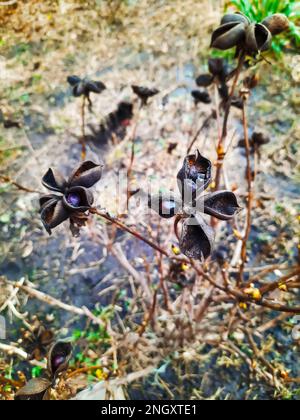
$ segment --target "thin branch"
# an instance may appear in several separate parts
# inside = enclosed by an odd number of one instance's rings
[[[83,96],[81,108],[81,125],[82,135],[80,141],[82,149],[81,154],[82,161],[83,160],[85,160],[86,156],[86,130],[85,128],[86,124],[85,120],[86,114],[86,96]]]
[[[277,281],[273,283],[263,286],[260,290],[261,294],[264,295],[277,289],[282,285],[287,285],[289,281],[290,282],[292,278],[300,274],[300,267],[296,269],[296,270],[281,278]]]
[[[17,1],[19,0],[10,0],[6,1],[0,1],[0,7],[3,6],[11,6],[17,4]]]
[[[21,191],[29,193],[42,194],[41,191],[35,190],[22,185],[12,179],[8,176],[0,175],[0,179],[2,182],[10,184],[14,186]]]
[[[87,317],[96,324],[103,326],[105,325],[103,321],[92,314],[88,308],[84,307],[80,308],[72,305],[66,304],[53,297],[26,285],[21,285],[18,283],[11,283],[15,287],[20,289],[27,293],[31,297],[41,301],[51,306],[56,307],[75,314],[81,316]]]
[[[147,283],[143,277],[136,270],[130,263],[127,258],[122,249],[120,244],[116,243],[118,244],[114,244],[111,248],[112,253],[122,266],[124,268],[127,270],[136,282],[140,283],[145,294],[146,298],[148,302],[151,302],[152,296],[152,294],[150,288],[149,288]]]
[[[99,400],[104,390],[115,389],[122,386],[127,385],[132,382],[136,381],[151,374],[151,373],[155,371],[156,367],[154,366],[150,366],[140,371],[131,373],[126,376],[127,377],[106,381],[100,382],[94,386],[80,392],[73,400]]]
[[[128,178],[129,184],[130,184],[135,157],[135,150],[136,138],[136,134],[138,126],[140,113],[141,107],[136,117],[134,125],[131,136],[131,154],[130,161],[128,169]],[[129,194],[130,192],[128,190],[128,201],[129,199]]]
[[[230,94],[226,104],[224,117],[222,134],[219,140],[217,148],[218,154],[218,161],[216,174],[215,181],[215,190],[218,190],[220,186],[221,176],[223,166],[225,157],[226,156],[225,151],[223,154],[224,148],[224,143],[227,137],[228,126],[228,122],[231,108],[232,102],[239,79],[240,75],[242,71],[245,60],[245,56],[244,53],[240,53],[238,66],[235,73],[235,77],[233,82]],[[222,153],[218,152],[222,151]]]
[[[277,303],[273,303],[265,299],[260,300],[256,300],[247,295],[240,290],[234,288],[230,286],[225,287],[220,285],[215,281],[213,279],[209,274],[204,272],[203,268],[197,267],[194,261],[190,260],[191,265],[193,266],[197,273],[199,275],[206,279],[211,284],[218,289],[224,292],[228,295],[230,295],[235,298],[239,301],[253,304],[280,312],[284,312],[292,314],[300,314],[300,307],[291,307],[287,305],[282,305]]]
[[[136,231],[128,227],[118,220],[113,218],[107,214],[99,212],[96,208],[92,208],[90,212],[97,215],[114,224],[120,228],[120,229],[129,233],[138,239],[144,242],[157,251],[168,258],[176,260],[183,262],[189,262],[193,267],[198,274],[210,282],[210,284],[235,298],[242,302],[247,302],[261,306],[281,312],[300,314],[300,307],[292,307],[275,303],[271,303],[266,300],[256,300],[247,295],[241,291],[230,286],[225,287],[221,286],[215,281],[214,281],[210,275],[204,272],[203,268],[199,268],[193,260],[189,259],[184,259],[176,257],[170,256],[167,251],[166,251],[156,244],[155,244],[144,237]]]
[[[22,349],[12,345],[8,345],[1,343],[0,344],[0,351],[2,351],[8,354],[9,355],[14,355],[26,361],[35,366],[41,367],[42,368],[46,368],[46,364],[35,360],[29,360],[30,358],[29,354],[28,354]]]
[[[188,147],[187,150],[187,155],[189,155],[193,148],[195,144],[203,130],[207,127],[211,119],[214,117],[215,113],[213,111],[205,120],[202,125],[198,130],[195,135]]]
[[[139,335],[141,338],[150,322],[154,320],[154,317],[157,303],[157,299],[158,289],[156,289],[154,293],[153,300],[151,307],[151,308],[148,314],[146,314],[143,322],[138,332]]]
[[[244,270],[247,258],[247,246],[249,238],[251,231],[251,220],[252,222],[251,216],[253,201],[252,181],[251,158],[251,151],[249,137],[248,125],[248,121],[246,107],[247,99],[246,94],[243,98],[243,125],[245,141],[245,145],[247,161],[247,177],[248,191],[247,212],[245,234],[242,243],[241,257],[242,263],[241,261],[239,276],[238,281],[239,279],[239,285],[243,283]]]
[[[99,212],[96,208],[90,209],[90,214],[95,214],[103,218],[113,224],[117,226],[122,230],[125,231],[133,236],[138,239],[144,242],[148,245],[155,250],[159,252],[167,257],[169,257],[169,256],[168,252],[164,250],[158,245],[149,240],[143,236],[143,235],[131,228],[130,228],[118,220],[110,216],[106,213]]]

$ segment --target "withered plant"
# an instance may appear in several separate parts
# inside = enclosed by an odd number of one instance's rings
[[[264,61],[263,52],[270,48],[273,37],[288,29],[288,20],[282,15],[269,16],[261,22],[252,22],[247,16],[237,13],[224,16],[219,27],[212,34],[211,47],[222,50],[236,48],[236,64],[232,70],[222,58],[209,59],[208,73],[198,76],[196,83],[200,89],[191,92],[196,105],[214,103],[214,109],[188,144],[186,152],[181,158],[183,163],[177,177],[179,191],[146,196],[149,207],[161,216],[148,226],[133,227],[119,215],[112,216],[107,210],[94,206],[94,197],[90,190],[101,179],[102,165],[85,160],[73,172],[68,180],[50,168],[41,181],[45,187],[55,193],[40,197],[40,214],[43,225],[49,234],[61,224],[70,220],[72,234],[77,236],[93,214],[105,221],[94,235],[128,272],[133,279],[136,294],[133,307],[142,310],[142,320],[137,324],[128,316],[131,329],[125,328],[122,320],[114,329],[109,320],[100,317],[87,309],[65,304],[35,289],[28,284],[8,283],[12,286],[37,299],[70,312],[87,318],[89,322],[106,330],[111,347],[104,355],[111,363],[111,372],[105,376],[104,380],[149,368],[155,368],[165,358],[179,349],[185,362],[197,359],[197,349],[208,345],[215,351],[221,351],[233,357],[241,357],[253,377],[270,385],[280,394],[293,379],[279,361],[271,362],[264,353],[263,334],[278,323],[293,315],[300,314],[300,307],[295,304],[299,287],[300,266],[282,269],[285,273],[275,281],[269,281],[267,277],[274,267],[262,269],[256,276],[249,271],[248,261],[254,202],[255,169],[252,164],[252,155],[259,155],[260,147],[270,141],[266,134],[255,131],[251,137],[248,125],[247,104],[252,91],[260,81],[250,63]],[[241,113],[244,137],[239,146],[245,148],[247,193],[244,199],[228,188],[224,180],[224,160],[227,156],[226,148],[229,118],[233,106]],[[49,351],[47,377],[33,380],[15,394],[18,399],[47,399],[51,388],[55,387],[57,378],[67,367],[71,351],[70,344],[58,343]],[[119,230],[130,235],[150,247],[152,263],[148,261],[142,248],[139,262],[144,261],[143,270],[139,270],[129,261],[116,237]],[[83,96],[82,117],[83,139],[85,139],[85,108],[90,92],[101,93],[105,86],[73,77],[69,79],[75,96]],[[216,165],[206,157],[206,150],[198,150],[197,143],[200,134],[214,119],[216,127]],[[219,219],[230,224],[236,239],[234,255],[225,240],[215,243],[215,234],[219,227]],[[133,91],[138,97],[142,108],[148,105],[149,99],[158,94],[159,90],[133,86]],[[132,135],[127,138],[132,149],[127,169],[129,182],[134,169],[136,129],[138,120],[137,116]],[[251,351],[243,351],[231,337],[237,331]],[[279,314],[263,323],[257,328],[256,317],[264,318],[271,310]],[[162,220],[173,218],[172,233],[166,234],[166,228]],[[84,371],[78,367],[71,375],[76,376]],[[14,182],[12,184],[23,191],[27,189]],[[244,227],[238,230],[237,217]],[[85,373],[91,372],[92,367],[86,367]],[[81,153],[85,157],[85,144]],[[169,149],[170,154],[177,148]]]

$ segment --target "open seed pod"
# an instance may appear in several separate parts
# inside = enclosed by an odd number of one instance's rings
[[[283,32],[288,30],[290,26],[290,24],[289,19],[283,14],[278,14],[280,13],[269,16],[264,20],[263,20],[262,24],[267,27],[273,36],[275,36],[282,33]]]
[[[201,87],[205,87],[206,88],[210,86],[213,82],[214,80],[214,76],[211,74],[203,74],[198,77],[197,76],[196,82],[197,86]]]
[[[220,58],[210,58],[208,62],[209,70],[212,75],[214,75],[214,77],[218,77],[221,82],[225,82],[227,76],[229,72],[229,69],[227,64],[224,59]]]
[[[50,329],[46,329],[44,325],[38,320],[36,320],[31,327],[31,330],[26,330],[22,331],[22,335],[21,342],[22,346],[29,355],[29,360],[35,360],[33,359],[40,361],[47,355],[49,346],[52,345],[54,338],[54,334]]]
[[[265,51],[269,49],[271,45],[272,41],[272,35],[268,28],[262,24],[256,23],[252,23],[254,24],[249,25],[246,32],[246,50],[250,53],[256,53]]]
[[[64,191],[67,185],[67,182],[63,176],[59,171],[49,168],[45,175],[43,176],[42,181],[42,185],[46,188],[54,192],[60,192],[60,193]]]
[[[251,140],[252,145],[255,146],[259,146],[257,147],[270,143],[271,140],[269,135],[267,133],[259,132],[253,132]]]
[[[232,219],[241,209],[237,201],[235,194],[229,191],[218,191],[203,197],[204,203],[204,213],[225,221]]]
[[[102,175],[102,165],[96,164],[90,161],[85,161],[75,168],[67,181],[63,176],[56,171],[49,169],[42,179],[42,184],[51,191],[62,194],[61,196],[53,194],[44,195],[40,199],[40,212],[42,221],[46,230],[50,235],[53,229],[68,219],[76,213],[78,214],[83,213],[90,209],[94,200],[93,195],[88,189],[100,180]]]
[[[216,49],[225,50],[241,45],[244,41],[246,33],[246,25],[244,22],[240,23],[236,22],[231,22],[222,25],[213,32],[212,36],[211,47]]]
[[[50,374],[54,380],[58,375],[60,373],[67,370],[68,366],[72,353],[72,346],[69,342],[65,341],[60,341],[53,345],[49,352],[47,362],[47,367]]]
[[[88,98],[91,92],[92,93],[101,94],[105,89],[106,91],[106,87],[101,81],[97,81],[91,80],[87,78],[81,79],[80,77],[76,76],[69,76],[67,79],[68,83],[72,86],[73,90],[73,94],[75,97],[79,97],[83,95]]]
[[[183,225],[182,232],[180,240],[180,248],[183,254],[189,258],[197,259],[202,260],[206,259],[210,256],[213,249],[214,242],[214,238],[215,234],[213,228],[208,225],[201,216],[197,214],[196,216],[193,216],[187,219],[186,220]]]
[[[15,396],[15,400],[48,400],[50,397],[50,389],[52,384],[51,383],[48,379],[42,378],[35,378],[31,380],[26,384],[26,385],[17,392]]]
[[[94,162],[90,161],[86,161],[79,164],[73,171],[70,176],[68,180],[68,187],[78,187],[78,186],[86,188],[90,188],[96,184],[100,180],[102,176],[102,171],[103,165],[99,164],[95,164]]]
[[[237,12],[238,13],[231,13],[224,15],[221,21],[221,25],[223,25],[229,23],[238,23],[236,24],[244,23],[245,25],[249,25],[251,22],[249,18],[241,13]]]
[[[212,177],[212,165],[210,161],[201,155],[201,153],[197,150],[195,154],[187,156],[184,161],[183,165],[177,176],[178,184],[179,189],[185,203],[188,203],[196,199],[198,194],[204,191],[209,185],[211,181]]]
[[[173,217],[178,214],[182,211],[182,207],[181,203],[177,200],[171,192],[168,194],[163,194],[161,193],[157,195],[149,196],[148,203],[148,207],[153,210],[157,213],[163,218],[168,219]]]
[[[77,186],[79,187],[73,187],[67,190],[65,194],[62,199],[65,209],[71,212],[85,212],[90,209],[94,201],[93,193],[87,189],[83,187]]]
[[[45,228],[47,232],[51,235],[53,229],[58,226],[69,218],[69,214],[63,204],[62,199],[58,196],[52,196],[48,195],[44,196],[40,199],[40,206],[41,204],[40,212],[42,221]]]
[[[132,87],[133,92],[141,99],[142,105],[147,105],[149,99],[155,96],[161,92],[157,89],[156,88],[150,89],[146,87],[134,85]]]
[[[196,105],[200,104],[198,103],[210,104],[212,101],[210,96],[207,90],[193,90],[191,93],[192,96]]]

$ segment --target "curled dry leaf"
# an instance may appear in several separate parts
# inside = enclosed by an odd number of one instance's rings
[[[31,380],[30,380],[26,385],[17,392],[15,396],[15,400],[48,400],[50,397],[50,389],[52,385],[52,384],[48,379],[42,378],[35,378]]]

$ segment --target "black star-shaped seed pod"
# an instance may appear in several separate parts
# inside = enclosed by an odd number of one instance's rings
[[[149,99],[155,96],[161,92],[157,89],[153,88],[154,89],[148,89],[150,88],[134,85],[132,87],[133,92],[140,98],[142,107],[143,106],[146,106],[148,103]]]
[[[22,330],[22,337],[20,340],[21,345],[29,355],[29,360],[34,360],[34,359],[39,361],[43,359],[47,353],[50,346],[53,342],[54,338],[54,335],[52,331],[44,326],[37,318],[31,326],[31,330]]]
[[[58,376],[67,370],[72,353],[72,345],[67,341],[57,341],[51,348],[47,357],[47,368],[45,377],[35,378],[27,382],[27,384],[16,393],[15,400],[49,400],[51,388],[55,387],[55,383]]]
[[[206,195],[201,194],[206,190],[210,184],[212,179],[212,166],[210,161],[204,157],[198,151],[194,154],[186,157],[177,177],[179,189],[181,194],[180,198],[171,193],[149,197],[149,207],[155,211],[162,217],[168,219],[177,215],[183,222],[182,230],[179,243],[180,248],[183,254],[190,258],[203,260],[208,258],[211,254],[213,249],[215,232],[213,228],[207,224],[201,214],[206,214],[217,218],[224,221],[232,219],[240,210],[235,194],[230,191],[224,191],[216,192]]]
[[[90,95],[91,93],[100,94],[105,90],[106,90],[106,88],[105,84],[100,81],[96,81],[85,78],[81,79],[80,77],[76,76],[69,76],[67,79],[68,83],[71,85],[74,97],[78,97],[83,96],[87,99],[91,107],[92,103],[91,102]]]
[[[208,62],[209,73],[200,75],[196,80],[196,84],[201,87],[209,87],[214,83],[217,85],[219,94],[223,101],[223,105],[228,101],[229,97],[229,90],[227,82],[231,74],[230,69],[227,63],[224,59],[220,58],[211,58]],[[231,105],[241,110],[243,106],[243,99],[236,97],[231,98]]]
[[[209,91],[202,89],[204,90],[193,90],[191,93],[192,96],[194,100],[196,106],[200,103],[209,104],[212,102],[211,98],[208,92]]]
[[[229,68],[227,63],[224,59],[220,58],[210,58],[208,62],[209,73],[201,74],[196,80],[196,84],[200,87],[206,88],[210,86],[215,82],[218,84],[222,84],[226,82],[226,80],[230,73]]]
[[[240,13],[233,13],[231,14],[227,14],[222,18],[220,26],[213,32],[212,36],[211,47],[222,50],[227,50],[237,46],[238,51],[243,51],[248,54],[254,55],[267,50],[271,47],[272,41],[272,37],[277,35],[287,30],[290,26],[288,18],[282,14],[276,14],[268,17],[260,23],[251,21],[248,17]]]
[[[59,193],[62,195],[51,194],[40,197],[40,210],[41,218],[46,230],[50,235],[52,229],[69,219],[71,224],[71,230],[74,235],[78,236],[80,227],[84,226],[87,220],[86,212],[92,207],[94,200],[93,194],[88,190],[101,179],[102,173],[102,166],[89,161],[80,164],[72,173],[68,180],[65,180],[63,176],[56,171],[49,169],[42,179],[42,184],[51,191]]]

